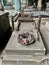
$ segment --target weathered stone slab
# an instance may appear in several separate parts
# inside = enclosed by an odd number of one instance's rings
[[[28,14],[32,14],[32,16],[39,17],[40,16],[44,16],[49,17],[49,12],[47,11],[34,11],[36,10],[33,11],[29,9],[25,9],[24,13]]]
[[[31,64],[36,65],[38,65],[43,57],[40,59],[40,57],[37,58],[36,56],[36,58],[30,55],[13,55],[11,56],[12,55],[8,56],[7,57],[3,59],[3,61],[2,65],[6,64],[10,64],[15,65],[13,64],[21,65],[25,65],[23,64],[28,65],[33,65]]]
[[[49,30],[45,27],[41,29],[40,30],[41,34],[44,42],[44,44],[46,48],[48,53],[49,53]]]
[[[44,55],[42,56],[38,55],[40,56],[36,55],[38,56],[32,55],[7,55],[4,59],[3,57],[3,61],[20,61],[18,62],[23,61],[21,62],[26,61],[30,61],[39,62],[43,62],[45,60],[49,59],[49,55]]]
[[[6,53],[11,54],[17,54],[22,55],[20,54],[25,54],[30,55],[28,54],[35,55],[44,55],[46,50],[45,49],[45,48],[42,41],[41,36],[39,34],[40,40],[41,41],[36,41],[35,43],[28,46],[25,46],[19,43],[18,42],[17,38],[19,33],[22,32],[22,31],[17,32],[15,31],[14,31],[7,45],[5,49]],[[36,36],[36,32],[34,35]],[[25,31],[23,31],[23,32],[24,32]]]
[[[20,25],[19,30],[22,31],[27,31],[25,30],[30,31],[35,28],[35,23],[33,22],[21,22]]]
[[[3,59],[2,65],[7,65],[5,64],[10,65],[17,65],[15,64],[20,65],[48,65],[49,63],[49,55],[39,56],[27,55],[7,55],[6,58]]]
[[[39,65],[37,63],[33,62],[22,62],[24,63],[20,62],[3,62],[2,65]]]

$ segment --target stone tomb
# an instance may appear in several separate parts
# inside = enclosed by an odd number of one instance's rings
[[[27,46],[23,45],[19,43],[18,42],[17,38],[19,33],[22,32],[27,32],[25,31],[32,32],[33,33],[35,38],[36,38],[36,33],[35,29],[34,24],[33,22],[22,22],[20,25],[19,31],[14,30],[8,43],[4,51],[5,51],[5,56],[3,56],[3,60],[2,65],[40,65],[40,62],[41,64],[44,59],[43,56],[45,56],[46,49],[45,49],[42,39],[40,35],[40,34],[39,32],[39,37],[40,41],[37,41],[36,39],[35,43],[32,44]],[[42,61],[42,59],[43,59],[43,60]],[[43,63],[43,65],[44,65],[44,64]]]
[[[34,26],[34,22],[26,22],[28,23],[24,22],[26,23],[22,22],[20,25],[20,27],[19,31],[16,31],[16,30],[13,32],[11,37],[5,49],[6,53],[13,54],[11,53],[16,54],[22,55],[21,54],[23,55],[24,54],[30,55],[28,54],[35,55],[44,55],[46,50],[45,49],[42,39],[40,35],[40,34],[39,32],[39,37],[40,41],[37,41],[36,39],[35,43],[32,44],[27,46],[23,45],[19,43],[18,44],[18,40],[17,37],[18,39],[18,34],[21,34],[19,33],[24,32],[28,30],[30,32],[31,31],[34,35],[35,39],[37,37],[36,32],[34,28],[36,28]],[[30,25],[29,26],[29,24],[30,24]],[[27,26],[26,27],[26,25],[27,25]]]

